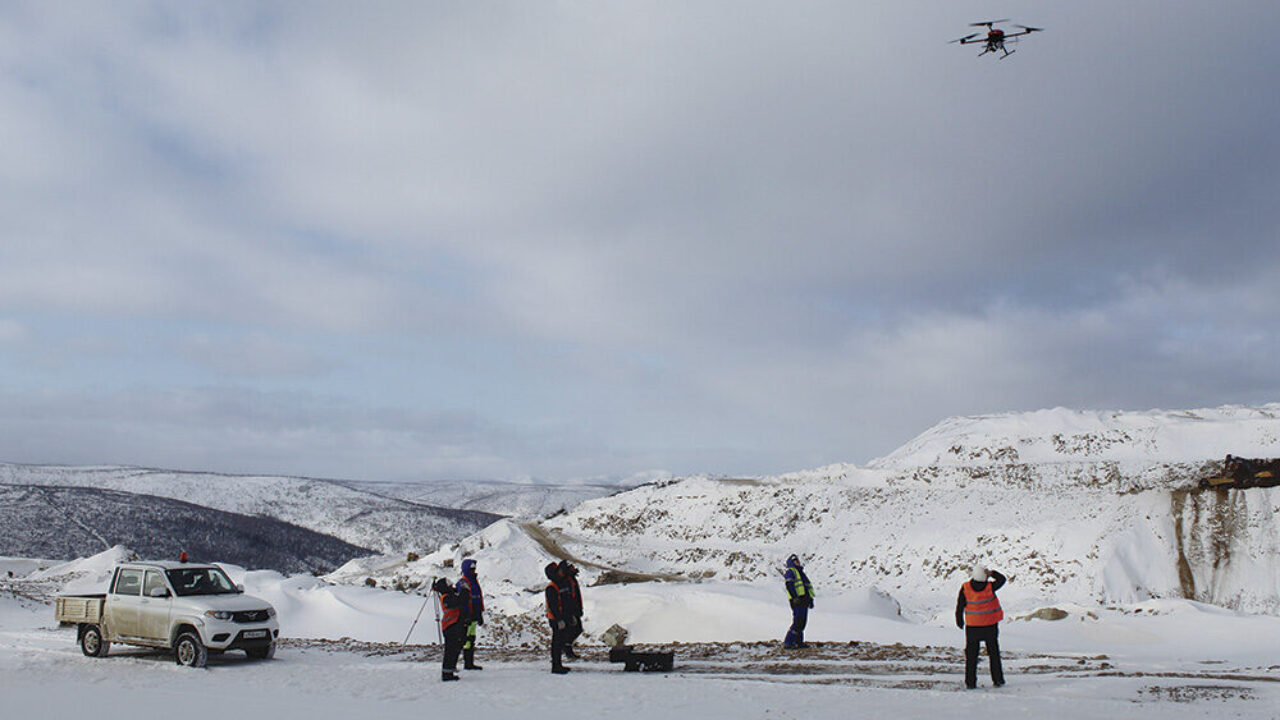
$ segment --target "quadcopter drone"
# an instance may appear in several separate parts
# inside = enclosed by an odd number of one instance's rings
[[[1021,29],[1017,32],[1007,33],[1003,30],[993,26],[1010,21],[1006,19],[998,20],[970,23],[970,27],[986,27],[987,31],[984,38],[982,32],[976,32],[949,42],[952,43],[966,44],[983,43],[985,47],[979,56],[998,51],[1004,52],[998,59],[1003,59],[1015,51],[1005,48],[1006,41],[1018,42],[1019,38],[1044,29],[1015,24],[1014,27]]]

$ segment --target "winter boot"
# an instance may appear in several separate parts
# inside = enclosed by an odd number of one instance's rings
[[[559,675],[567,674],[570,670],[562,664],[562,652],[560,647],[553,647],[551,655],[552,664],[551,673]]]
[[[460,679],[456,672],[451,670],[444,670],[442,673],[442,681],[446,682],[451,681],[456,681]]]
[[[566,647],[563,653],[564,657],[568,659],[573,660],[579,659],[580,656],[570,647]]]
[[[477,665],[474,661],[474,649],[468,649],[463,652],[464,660],[464,669],[473,670],[482,670],[484,667]]]

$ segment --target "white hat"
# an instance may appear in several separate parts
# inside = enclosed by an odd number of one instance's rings
[[[988,569],[981,563],[977,563],[972,567],[971,577],[974,581],[985,582],[988,577]]]

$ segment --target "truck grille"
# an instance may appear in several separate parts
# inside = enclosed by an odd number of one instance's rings
[[[253,611],[239,611],[233,613],[233,621],[237,623],[249,623],[264,622],[268,620],[269,614],[267,610],[257,610]]]

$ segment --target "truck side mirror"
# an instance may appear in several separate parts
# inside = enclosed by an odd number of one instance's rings
[[[243,584],[237,584],[236,583],[235,588],[237,592],[242,594],[245,592],[245,588]]]
[[[148,594],[151,598],[166,598],[170,596],[170,594],[167,588],[157,587],[151,589]]]

